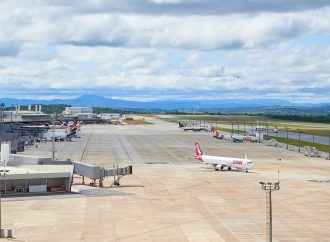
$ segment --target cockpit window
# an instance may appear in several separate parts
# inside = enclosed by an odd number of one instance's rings
[[[253,164],[253,162],[247,162],[247,164]]]

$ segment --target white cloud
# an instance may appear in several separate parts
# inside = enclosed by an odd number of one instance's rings
[[[235,48],[255,48],[261,45],[268,45],[300,37],[328,32],[330,28],[330,8],[304,12],[288,13],[261,13],[253,15],[239,14],[212,16],[167,16],[102,13],[95,13],[81,14],[63,10],[59,7],[49,8],[43,11],[40,7],[27,12],[22,9],[7,12],[3,11],[4,15],[0,15],[0,26],[2,30],[0,36],[0,41],[11,41],[53,43],[71,43],[92,46],[100,45],[117,47],[142,48],[171,48],[209,50]]]
[[[157,0],[141,1],[141,6],[129,0],[117,1],[73,1],[69,3],[62,0],[34,2],[36,3],[13,1],[0,2],[0,83],[7,94],[18,93],[14,89],[20,88],[22,92],[37,93],[41,90],[54,96],[53,91],[66,94],[67,89],[77,93],[119,90],[157,90],[157,92],[181,93],[202,91],[199,95],[206,91],[227,92],[234,97],[247,93],[257,97],[273,97],[278,95],[284,98],[299,99],[295,92],[301,93],[301,101],[312,97],[322,101],[328,97],[330,88],[330,62],[329,58],[330,8],[314,8],[322,5],[321,1],[316,1],[300,11],[288,11],[296,8],[291,4],[282,10],[278,5],[274,11],[262,3],[260,7],[253,1],[246,0],[256,8],[243,11],[236,0],[230,3],[222,2],[226,14],[215,14],[216,9],[220,9],[217,1]],[[316,40],[323,38],[327,41],[324,45]],[[171,11],[176,6],[181,12]],[[127,3],[132,4],[129,10]],[[214,9],[209,8],[214,3]],[[196,8],[203,5],[201,9]]]
[[[156,4],[179,4],[183,2],[182,0],[150,0],[148,1]]]
[[[198,72],[199,76],[206,77],[214,77],[223,76],[224,72],[224,67],[222,66],[207,66],[209,67],[204,67],[197,69],[197,74]]]

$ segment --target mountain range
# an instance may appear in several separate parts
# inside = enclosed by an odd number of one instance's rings
[[[133,101],[121,100],[99,96],[93,95],[84,95],[74,99],[60,99],[46,100],[24,99],[3,98],[1,101],[6,107],[17,104],[21,105],[38,104],[42,104],[46,105],[53,104],[64,104],[74,106],[84,106],[131,110],[142,111],[154,111],[158,112],[167,111],[202,112],[212,111],[213,112],[250,112],[248,111],[259,112],[263,109],[269,111],[279,109],[288,109],[288,108],[300,110],[306,110],[321,109],[321,113],[330,113],[330,103],[316,104],[295,104],[288,101],[277,99],[256,99],[252,100],[238,99],[216,100],[172,100],[150,101]]]

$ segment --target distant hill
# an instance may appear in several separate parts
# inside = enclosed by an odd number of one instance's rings
[[[290,105],[290,102],[274,99],[266,99],[246,100],[242,99],[222,100],[184,100],[186,101],[178,100],[167,100],[147,102],[141,101],[133,101],[121,100],[109,98],[93,95],[84,95],[80,97],[75,99],[63,99],[43,100],[23,99],[19,99],[5,98],[1,101],[7,106],[18,104],[22,105],[35,104],[65,104],[75,106],[96,106],[100,107],[121,108],[127,108],[150,109],[163,109],[168,110],[182,108],[208,108],[231,107],[238,107],[249,106],[253,107],[264,106],[271,106],[278,105],[282,106],[286,105]]]
[[[263,99],[247,100],[241,99],[219,100],[167,100],[147,102],[139,101],[133,101],[121,100],[92,95],[84,95],[75,99],[63,99],[45,100],[23,99],[4,98],[1,102],[5,103],[5,107],[18,104],[22,105],[35,104],[62,104],[74,106],[83,106],[98,107],[118,109],[151,112],[164,112],[175,111],[192,113],[190,112],[222,112],[226,113],[235,112],[249,112],[286,113],[305,113],[328,114],[330,109],[330,104],[318,104],[320,105],[310,104],[296,105],[284,100],[276,99]]]

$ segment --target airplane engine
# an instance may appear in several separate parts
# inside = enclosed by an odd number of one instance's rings
[[[223,170],[224,167],[221,165],[215,165],[214,168],[216,170]]]

